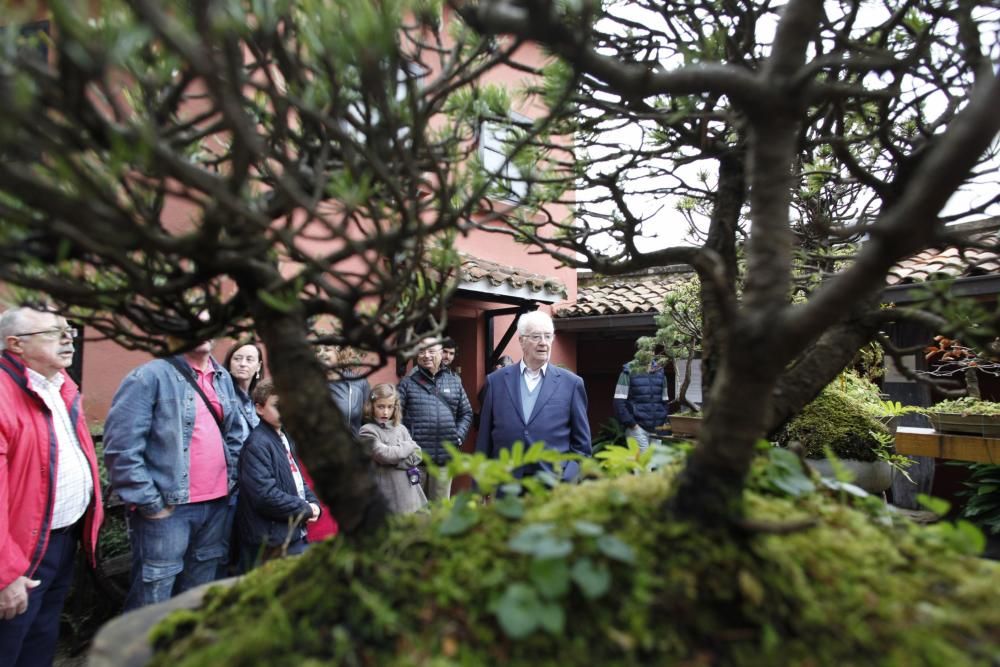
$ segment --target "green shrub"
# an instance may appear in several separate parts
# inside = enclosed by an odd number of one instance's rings
[[[992,535],[1000,535],[1000,465],[981,463],[977,464],[967,464],[971,474],[963,484],[966,488],[957,494],[967,499],[961,511],[961,516],[980,526],[985,531]]]
[[[840,458],[873,461],[883,458],[879,454],[881,446],[879,435],[888,436],[888,431],[882,421],[876,417],[878,402],[877,393],[875,403],[868,403],[858,400],[857,393],[841,390],[836,381],[821,391],[819,396],[785,427],[779,437],[779,442],[784,446],[796,440],[801,443],[808,458],[824,458],[827,446]]]

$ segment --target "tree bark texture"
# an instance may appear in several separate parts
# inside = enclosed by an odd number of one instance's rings
[[[316,484],[315,492],[330,508],[341,530],[347,534],[365,534],[373,532],[384,523],[387,513],[385,503],[370,473],[370,463],[362,448],[354,439],[348,425],[332,400],[326,377],[326,370],[316,357],[313,346],[306,337],[307,326],[301,310],[297,308],[286,314],[258,303],[253,309],[258,332],[268,351],[268,365],[279,396],[282,421],[297,444],[300,458]]]

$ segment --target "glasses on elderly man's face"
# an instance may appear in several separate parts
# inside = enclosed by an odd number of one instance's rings
[[[543,341],[548,342],[553,342],[555,334],[553,333],[534,333],[532,334],[525,334],[523,337],[527,339],[533,343],[539,343]]]
[[[75,339],[78,335],[78,330],[73,327],[65,327],[61,328],[56,328],[52,329],[14,334],[15,337],[19,337],[40,336],[49,340],[61,340],[64,338]]]

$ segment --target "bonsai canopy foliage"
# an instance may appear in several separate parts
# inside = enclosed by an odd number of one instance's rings
[[[877,386],[851,372],[845,372],[835,381],[823,389],[819,396],[810,404],[782,430],[779,440],[783,446],[795,441],[802,444],[807,458],[821,459],[825,457],[827,447],[839,458],[866,461],[874,461],[880,458],[877,453],[880,447],[878,435],[888,436],[889,432],[879,415],[881,403]]]
[[[176,613],[153,631],[157,666],[283,664],[396,665],[644,665],[652,664],[821,665],[869,663],[914,665],[987,662],[1000,648],[1000,607],[994,603],[1000,579],[998,564],[961,554],[942,526],[918,527],[886,511],[883,504],[864,497],[854,509],[819,491],[794,498],[753,489],[745,495],[750,518],[777,521],[820,520],[814,527],[782,535],[752,535],[743,544],[683,522],[663,522],[660,509],[674,488],[673,467],[665,471],[559,487],[550,496],[528,495],[522,515],[499,503],[484,506],[462,495],[453,508],[440,507],[427,516],[399,517],[384,534],[354,545],[338,539],[317,544],[303,556],[270,563],[227,590],[210,592],[203,610]],[[465,517],[460,532],[453,529],[456,514]]]

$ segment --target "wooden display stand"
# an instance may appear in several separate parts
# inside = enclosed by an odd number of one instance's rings
[[[973,435],[941,433],[930,428],[900,427],[896,431],[895,450],[901,454],[986,463],[1000,464],[1000,437],[985,437]]]

